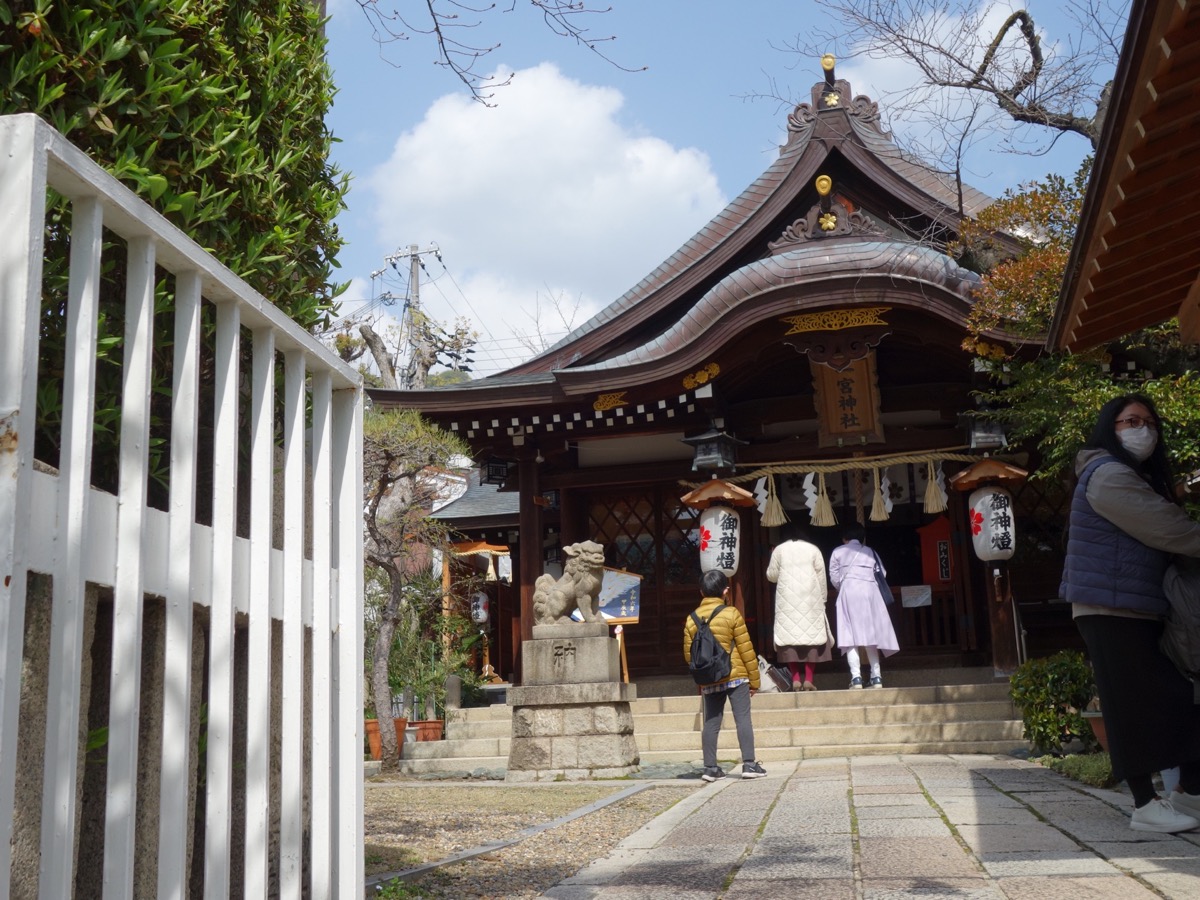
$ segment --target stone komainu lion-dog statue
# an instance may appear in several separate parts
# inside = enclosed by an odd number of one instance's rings
[[[585,541],[565,547],[563,551],[567,558],[563,576],[556,581],[552,575],[542,575],[535,581],[533,601],[535,624],[556,624],[569,622],[573,610],[579,608],[584,622],[592,623],[604,621],[599,612],[599,596],[604,568],[604,550],[602,545],[591,541]]]

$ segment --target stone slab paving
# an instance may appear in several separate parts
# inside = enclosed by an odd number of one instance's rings
[[[1135,832],[1128,828],[1129,798],[1117,792],[1085,788],[1035,764],[1003,756],[968,755],[924,756],[903,755],[771,763],[768,778],[744,781],[732,778],[704,787],[623,842],[613,853],[542,895],[555,900],[747,900],[751,898],[887,900],[904,897],[1003,900],[1007,898],[1126,900],[1200,897],[1200,834],[1176,836]]]

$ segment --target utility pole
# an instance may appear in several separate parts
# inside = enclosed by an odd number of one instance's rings
[[[409,347],[408,360],[403,379],[405,389],[425,389],[428,371],[437,360],[437,349],[433,346],[428,322],[420,308],[420,271],[423,267],[421,256],[432,254],[441,262],[440,248],[435,242],[423,249],[416,244],[410,244],[408,248],[398,250],[384,260],[399,272],[398,262],[407,258],[409,265],[409,296],[402,319],[402,338],[406,338]]]

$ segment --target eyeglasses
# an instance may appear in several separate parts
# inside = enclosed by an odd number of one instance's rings
[[[1134,428],[1145,426],[1150,428],[1157,429],[1158,424],[1157,420],[1136,415],[1131,415],[1127,417],[1115,420],[1117,426],[1126,426]]]

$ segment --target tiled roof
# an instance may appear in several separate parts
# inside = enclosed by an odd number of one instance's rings
[[[696,340],[728,312],[758,295],[784,286],[819,281],[852,271],[865,281],[874,276],[883,276],[895,283],[925,284],[955,293],[965,299],[971,287],[978,283],[978,276],[960,267],[949,257],[933,248],[917,244],[886,241],[834,242],[814,243],[750,263],[727,276],[704,295],[679,322],[647,343],[618,356],[587,366],[574,367],[571,372],[585,372],[619,368],[653,361]]]
[[[672,255],[630,290],[534,359],[544,359],[612,320],[650,294],[681,274],[721,243],[753,214],[784,180],[803,151],[804,146],[797,143],[785,147],[775,162],[754,182]]]
[[[856,149],[861,161],[864,151],[901,179],[912,198],[921,195],[933,200],[932,207],[944,207],[947,217],[957,216],[959,197],[953,175],[933,170],[899,149],[890,136],[882,130],[874,103],[860,94],[846,110],[816,112],[820,83],[813,90],[814,104],[799,104],[789,117],[790,139],[771,166],[686,243],[627,292],[541,354],[518,367],[545,365],[552,370],[571,368],[580,355],[571,346],[625,314],[685,274],[724,243],[774,196],[805,154],[823,116],[838,116],[837,121],[847,121],[862,147]],[[973,216],[994,201],[987,195],[964,184],[962,191],[962,203],[965,214]],[[838,82],[845,95],[850,96],[849,84]],[[832,142],[820,142],[818,146],[830,146]]]
[[[473,470],[468,477],[467,489],[460,497],[431,514],[431,518],[452,522],[493,517],[516,517],[519,513],[519,494],[515,492],[501,492],[496,484],[480,483],[479,471]]]

